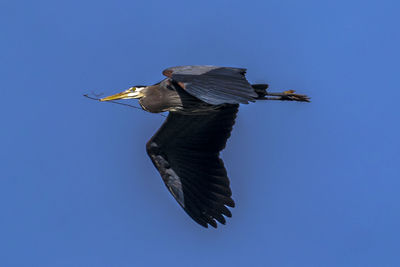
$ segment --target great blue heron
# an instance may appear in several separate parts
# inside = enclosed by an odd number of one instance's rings
[[[219,155],[220,151],[224,149],[227,140],[234,124],[239,105],[258,100],[281,100],[309,102],[309,98],[305,95],[296,94],[291,90],[280,93],[267,93],[268,84],[250,84],[245,77],[246,69],[225,67],[207,66],[180,66],[166,69],[162,72],[167,78],[154,85],[132,87],[123,92],[99,100],[103,101],[138,98],[141,106],[145,111],[156,113],[169,111],[169,115],[164,123],[154,136],[149,140],[146,146],[147,152],[170,192],[191,218],[204,227],[212,226],[217,227],[216,220],[225,225],[224,215],[231,218],[231,211],[225,206],[234,207],[234,202],[231,197],[232,193],[229,184],[230,184],[224,164]]]

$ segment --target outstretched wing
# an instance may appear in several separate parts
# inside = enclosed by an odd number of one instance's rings
[[[226,206],[234,207],[234,202],[231,197],[232,193],[229,186],[229,181],[223,162],[219,157],[219,153],[225,146],[235,120],[239,105],[228,105],[206,115],[185,115],[174,112],[170,112],[165,122],[147,144],[147,152],[160,174],[168,189],[183,208],[196,222],[205,227],[212,226],[217,227],[216,220],[225,225],[224,215],[231,218],[231,213]]]
[[[175,81],[190,94],[203,101],[209,104],[215,105],[224,104],[237,104],[242,103],[246,104],[258,96],[245,77],[246,69],[225,67],[209,66],[180,66],[178,67],[172,67],[163,71],[163,75],[164,75]]]

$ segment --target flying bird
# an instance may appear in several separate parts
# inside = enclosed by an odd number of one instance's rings
[[[240,104],[246,104],[260,100],[280,100],[309,102],[309,98],[305,95],[296,94],[292,89],[281,93],[271,93],[267,91],[268,84],[250,84],[245,77],[246,69],[240,68],[209,66],[179,66],[166,69],[162,73],[166,78],[160,82],[149,86],[134,86],[120,93],[100,99],[100,101],[106,101],[124,99],[139,99],[139,103],[143,110],[153,113],[169,112],[168,116],[162,126],[146,144],[146,150],[152,162],[159,172],[167,188],[179,204],[195,222],[205,227],[212,226],[217,228],[217,221],[222,224],[226,223],[225,217],[232,217],[231,211],[227,207],[235,207],[226,170],[219,154],[225,148],[227,140],[230,136]]]

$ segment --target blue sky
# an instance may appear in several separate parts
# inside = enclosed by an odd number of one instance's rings
[[[0,5],[1,144],[0,217],[0,266],[274,266],[400,266],[398,248],[400,217],[399,128],[399,22],[397,1],[321,1],[313,0],[291,1],[23,1],[1,0]],[[162,79],[161,71],[171,65],[206,64],[247,68],[249,82],[268,82],[272,91],[292,89],[311,95],[313,103],[265,102],[242,106],[233,132],[223,156],[237,206],[227,224],[216,229],[204,229],[193,222],[183,211],[168,192],[145,152],[145,143],[161,125],[163,117],[116,105],[96,102],[81,96],[86,93],[115,93],[136,84],[152,84]]]

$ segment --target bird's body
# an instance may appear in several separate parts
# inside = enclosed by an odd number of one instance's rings
[[[168,189],[183,208],[196,222],[205,227],[209,225],[216,227],[216,220],[225,225],[224,215],[231,218],[231,213],[226,206],[234,207],[234,202],[231,197],[232,193],[230,188],[226,170],[219,154],[226,144],[234,124],[239,105],[258,100],[285,100],[309,102],[308,96],[295,94],[293,90],[282,93],[267,93],[268,84],[251,85],[245,78],[246,69],[209,66],[181,66],[167,69],[162,72],[167,78],[153,86],[132,87],[121,93],[100,100],[105,101],[119,99],[139,98],[139,103],[144,110],[154,113],[169,111],[169,115],[162,126],[146,145],[147,152],[153,163],[160,173]]]
[[[142,108],[147,111],[153,113],[165,112],[166,111],[177,112],[187,114],[192,114],[201,112],[205,112],[215,109],[215,105],[211,105],[204,102],[189,94],[182,89],[179,85],[174,82],[170,81],[169,79],[165,79],[158,84],[147,87],[143,89],[143,94],[146,94],[146,97],[140,99],[139,102]]]

